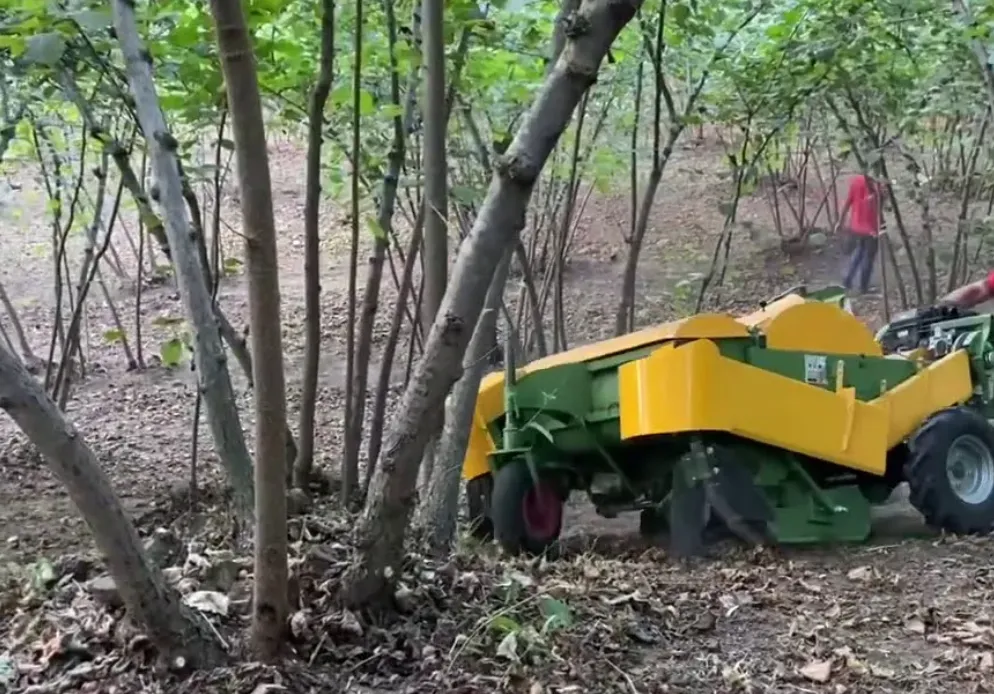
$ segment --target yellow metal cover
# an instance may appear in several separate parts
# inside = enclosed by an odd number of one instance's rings
[[[972,390],[968,356],[961,350],[933,364],[871,402],[857,401],[852,387],[832,392],[722,356],[714,342],[702,340],[682,345],[666,344],[646,357],[619,366],[619,394],[622,439],[697,431],[721,431],[854,469],[880,475],[885,471],[887,451],[910,435],[926,417],[943,408],[968,400]]]

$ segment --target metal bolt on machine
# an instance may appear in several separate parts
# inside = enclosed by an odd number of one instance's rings
[[[911,502],[932,527],[955,533],[988,533],[994,526],[994,411],[994,347],[991,340],[992,316],[942,307],[921,309],[873,333],[849,311],[841,286],[812,291],[800,286],[773,299],[748,316],[704,313],[543,358],[516,369],[509,349],[504,373],[492,373],[481,382],[463,473],[474,534],[495,540],[510,553],[543,553],[555,546],[562,530],[564,505],[571,492],[584,492],[603,516],[638,510],[643,534],[668,534],[672,553],[682,556],[697,554],[712,534],[729,533],[755,543],[861,542],[869,538],[871,506],[884,502],[899,483],[908,482]]]

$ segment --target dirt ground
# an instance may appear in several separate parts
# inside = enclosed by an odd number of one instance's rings
[[[775,691],[792,692],[980,692],[994,689],[994,632],[990,619],[991,564],[987,539],[952,541],[925,535],[917,516],[899,501],[879,514],[877,540],[868,547],[755,552],[737,550],[700,568],[678,566],[634,538],[633,516],[607,521],[580,502],[571,507],[566,529],[572,551],[555,566],[496,564],[486,553],[462,555],[443,567],[423,568],[450,592],[447,601],[491,610],[509,571],[520,571],[530,588],[569,604],[575,626],[546,640],[552,650],[540,659],[518,658],[510,669],[492,651],[460,656],[457,638],[443,667],[427,668],[446,632],[444,609],[432,617],[429,631],[412,615],[406,637],[386,636],[388,628],[369,627],[353,641],[339,633],[335,649],[309,658],[316,671],[276,674],[264,668],[232,674],[231,682],[201,680],[205,691],[253,691],[245,682],[272,682],[290,691],[337,691],[312,682],[322,667],[353,672],[350,691],[400,691],[405,682],[419,691],[588,691],[647,692]],[[190,475],[195,382],[188,368],[166,369],[152,358],[174,329],[156,319],[183,315],[179,298],[168,282],[142,288],[141,322],[147,371],[127,371],[121,347],[102,338],[111,325],[109,307],[94,290],[87,307],[88,377],[75,391],[67,413],[97,454],[123,502],[145,531],[167,522]],[[727,196],[717,145],[681,149],[667,170],[657,199],[639,275],[637,322],[643,326],[690,310],[678,284],[706,268],[723,219],[718,204]],[[23,565],[93,552],[91,537],[60,485],[8,420],[0,423],[0,565]],[[583,212],[566,286],[567,324],[572,347],[610,334],[626,249],[627,202],[622,191],[617,197],[593,196]],[[38,183],[26,174],[15,176],[0,206],[7,233],[0,237],[0,272],[38,356],[46,355],[55,311],[51,297],[51,233]],[[836,239],[793,260],[769,250],[770,213],[761,196],[743,201],[738,220],[751,222],[759,235],[738,234],[732,245],[733,264],[721,293],[721,305],[745,308],[794,284],[837,282],[841,256]],[[318,413],[317,464],[332,471],[339,460],[344,384],[348,230],[341,212],[328,208],[322,219],[323,348]],[[279,240],[289,417],[295,424],[303,353],[303,158],[300,146],[283,140],[270,148]],[[104,270],[116,307],[134,326],[136,261],[124,242],[117,246],[127,277]],[[237,327],[247,324],[245,278],[238,274],[223,283],[219,302]],[[199,480],[208,485],[219,476],[209,437],[202,421],[197,452]],[[379,344],[385,335],[395,292],[388,271],[377,330]],[[242,374],[232,371],[246,429],[252,431],[250,397]],[[857,311],[873,324],[881,322],[878,295],[855,300]],[[237,191],[229,190],[222,209],[226,225],[238,229]],[[419,597],[433,581],[411,578]],[[68,253],[77,258],[82,240],[71,239]],[[334,578],[341,561],[321,569]]]

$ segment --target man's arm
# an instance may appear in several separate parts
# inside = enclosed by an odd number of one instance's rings
[[[939,305],[955,306],[961,308],[971,308],[994,297],[994,271],[985,278],[960,287],[941,299]]]

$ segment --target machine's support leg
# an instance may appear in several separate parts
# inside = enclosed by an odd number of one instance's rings
[[[750,544],[759,545],[765,541],[763,528],[771,515],[765,498],[755,486],[747,468],[739,467],[727,456],[719,456],[714,446],[706,443],[703,437],[697,436],[691,442],[690,451],[680,459],[673,472],[673,488],[670,505],[671,549],[674,555],[681,557],[699,555],[703,550],[705,530],[712,519],[735,537]]]
[[[670,519],[670,548],[673,555],[680,558],[697,556],[702,553],[704,532],[707,522],[707,500],[704,482],[712,474],[706,456],[702,457],[699,453],[693,449],[680,459],[674,467],[671,498],[669,507]]]

